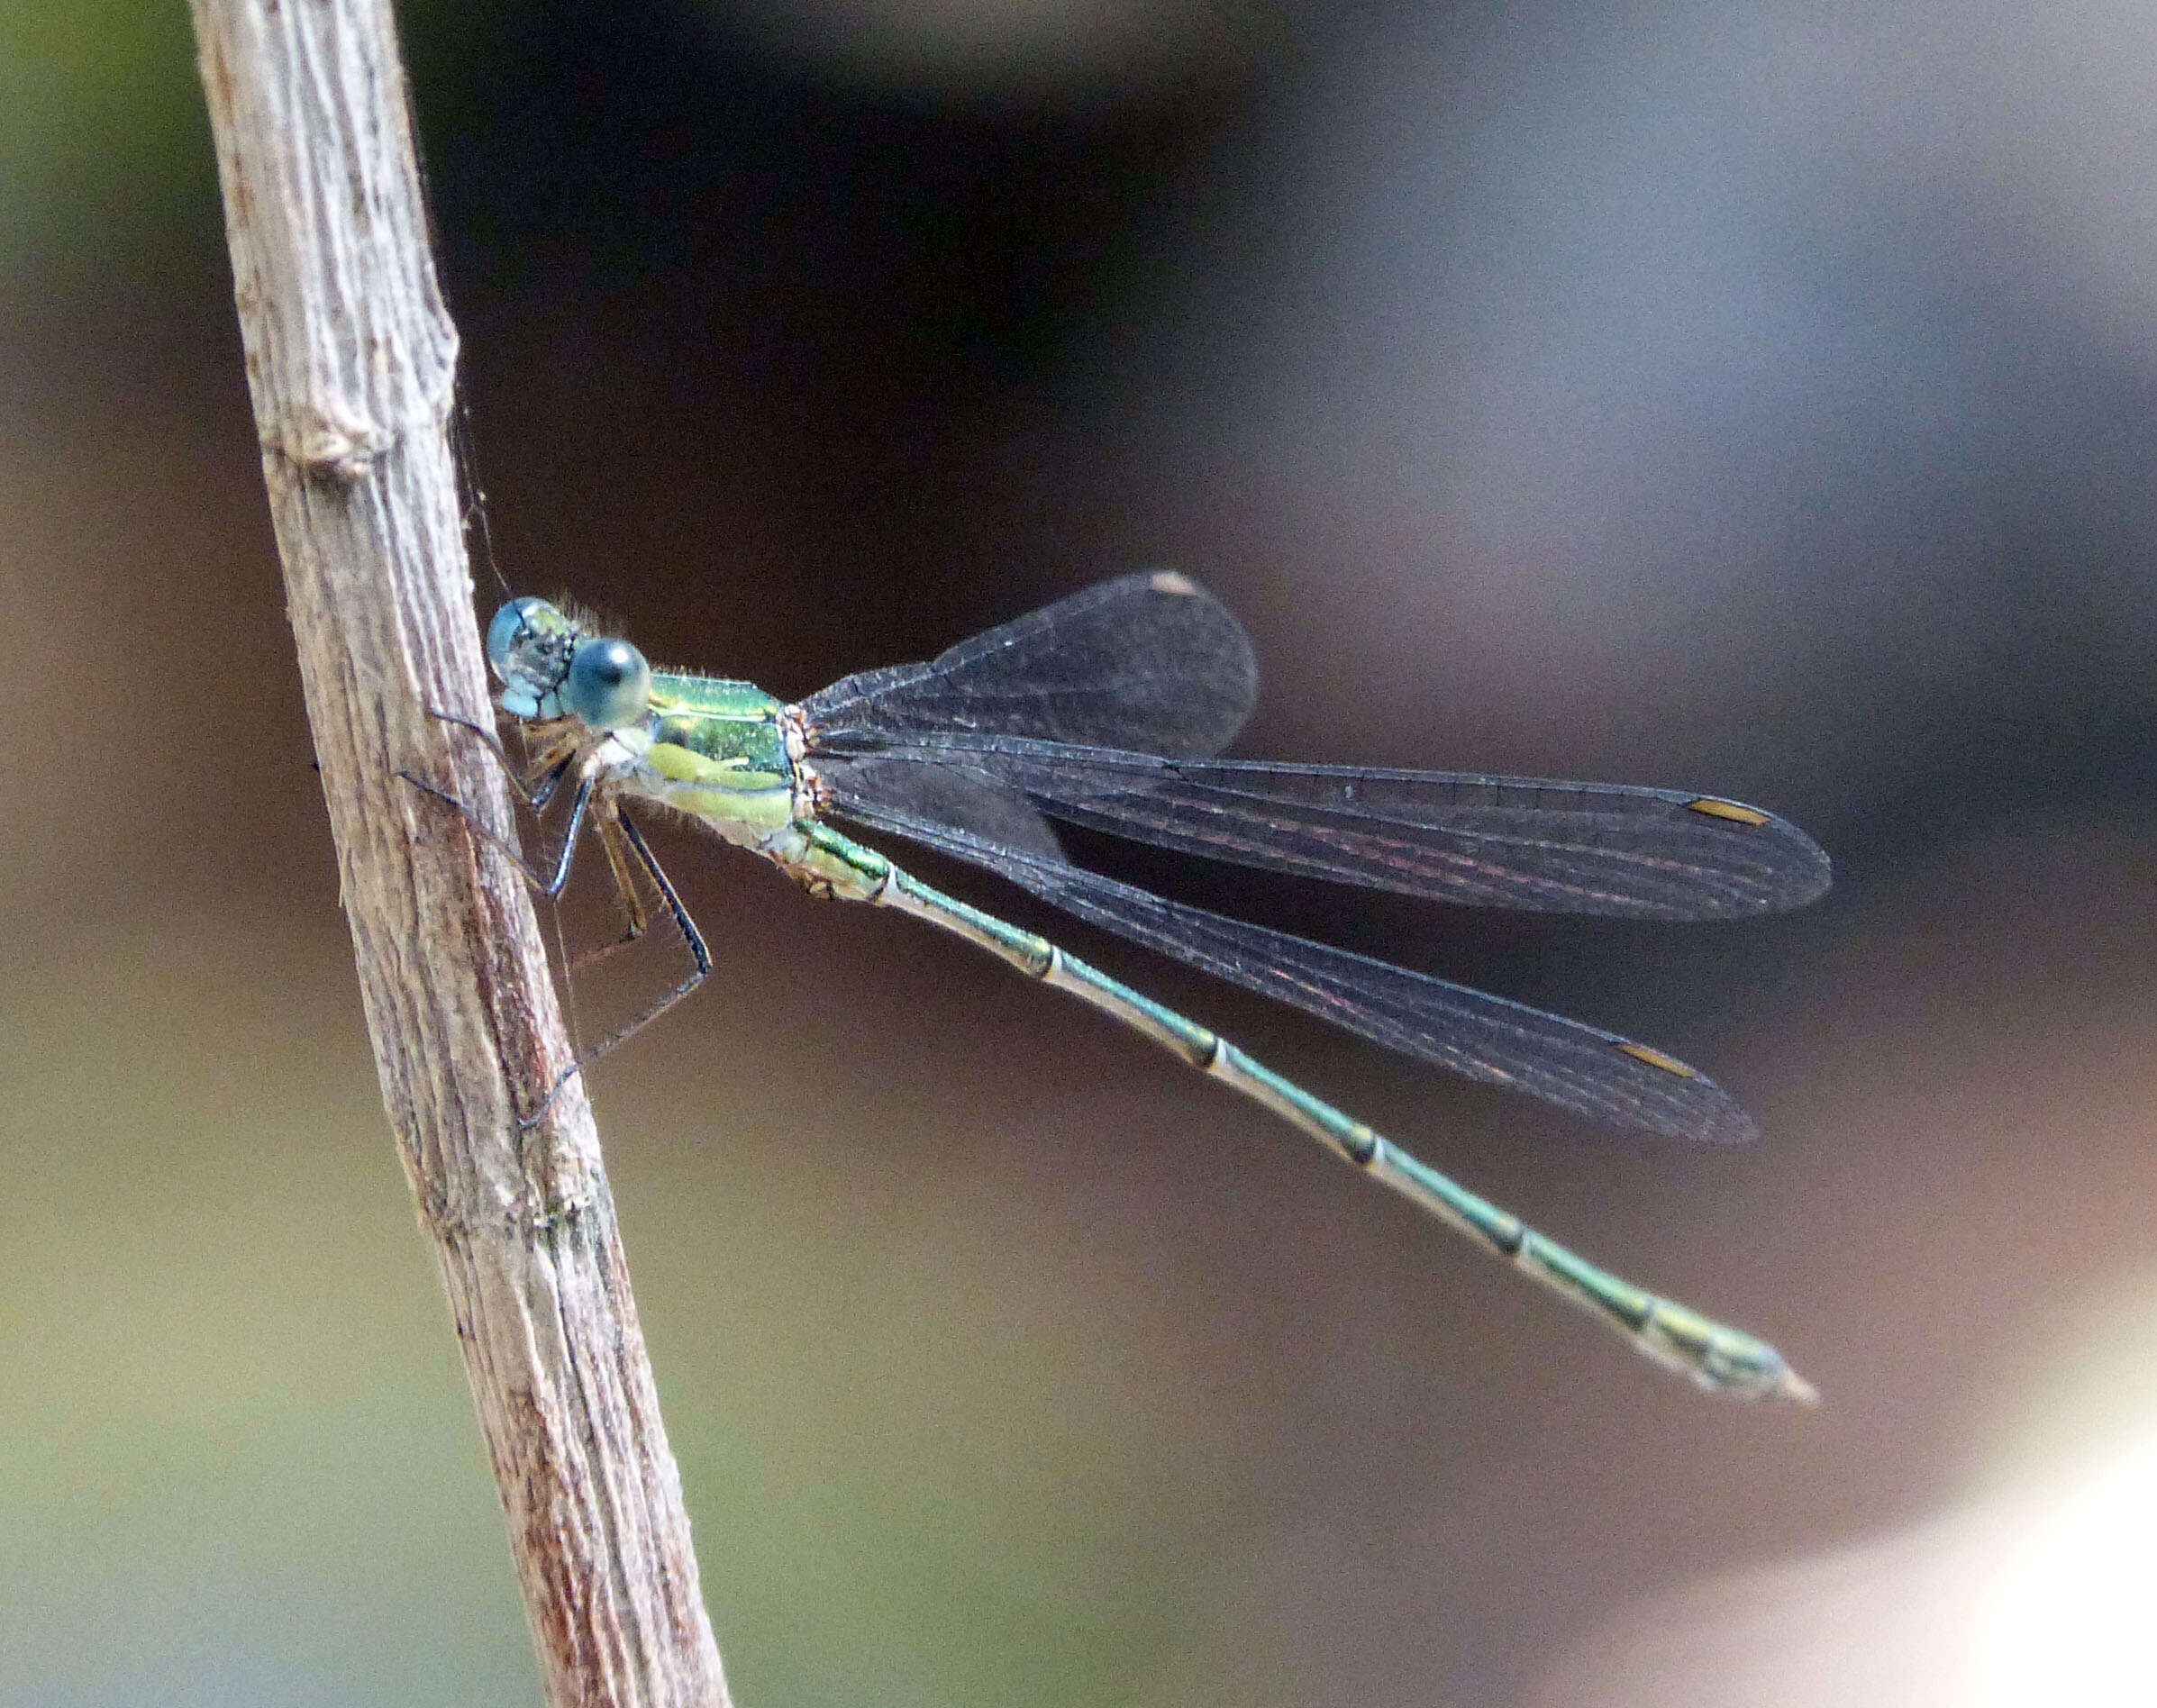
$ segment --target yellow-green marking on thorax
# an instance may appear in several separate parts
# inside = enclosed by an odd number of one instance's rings
[[[651,695],[650,746],[642,756],[643,767],[665,780],[661,787],[638,790],[702,820],[726,834],[774,831],[787,826],[793,815],[795,774],[778,721],[781,703],[749,683],[684,674],[654,673]]]

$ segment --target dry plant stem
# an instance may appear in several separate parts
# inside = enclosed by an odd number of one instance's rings
[[[487,720],[448,425],[457,342],[434,279],[387,0],[192,0],[218,154],[239,311],[277,537],[371,1033],[399,1151],[447,1289],[503,1503],[549,1701],[560,1708],[724,1708],[727,1699],[588,1106],[574,1086],[530,1133],[515,1127],[569,1057],[525,886],[507,861],[396,773],[426,777],[510,831],[503,782],[474,741],[428,716],[429,707]]]

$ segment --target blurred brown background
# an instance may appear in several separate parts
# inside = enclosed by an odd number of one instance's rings
[[[1827,1395],[1816,1415],[1746,1411],[1697,1396],[1142,1041],[904,922],[809,904],[753,861],[673,836],[662,846],[718,950],[714,985],[593,1076],[638,1284],[736,1699],[773,1705],[2138,1703],[2146,1676],[2102,1671],[2157,1592],[2138,1540],[2157,1522],[2157,18],[2091,4],[1361,5],[754,3],[613,7],[433,0],[407,8],[408,50],[496,557],[518,591],[573,593],[665,659],[803,694],[851,669],[914,657],[1123,568],[1172,562],[1218,589],[1258,639],[1268,696],[1241,752],[1697,786],[1788,813],[1836,855],[1833,897],[1788,920],[1688,930],[1457,913],[1129,856],[1121,871],[1645,1038],[1708,1067],[1760,1119],[1754,1149],[1696,1155],[1461,1086],[1088,937],[1067,936],[1594,1256],[1774,1339]],[[0,537],[10,828],[1,841],[0,1701],[30,1704],[530,1703],[533,1671],[451,1336],[378,1112],[266,519],[184,8],[29,0],[0,24]]]

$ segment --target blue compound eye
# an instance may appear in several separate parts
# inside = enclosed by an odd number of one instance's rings
[[[625,641],[614,639],[591,639],[578,643],[560,695],[566,708],[593,730],[604,731],[622,728],[641,719],[648,709],[651,678],[649,664],[639,650]]]
[[[554,720],[564,715],[559,690],[569,668],[572,653],[579,640],[577,630],[559,609],[542,599],[526,597],[512,601],[497,611],[487,630],[487,649],[490,668],[505,687],[498,704],[514,715],[529,720]]]
[[[499,609],[488,626],[486,646],[489,665],[499,680],[511,681],[520,650],[540,638],[559,633],[569,626],[559,612],[546,601],[532,596],[513,600]]]

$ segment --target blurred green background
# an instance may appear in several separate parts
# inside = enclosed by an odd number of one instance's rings
[[[601,1126],[730,1680],[742,1704],[1981,1703],[2140,1701],[2141,1674],[2065,1675],[2136,1628],[2099,1596],[2030,1597],[2023,1562],[2069,1556],[2148,1593],[2157,1478],[2129,1476],[2157,1435],[2157,1041],[2149,972],[2157,946],[2157,20],[2128,7],[1551,1],[1521,6],[752,0],[614,7],[431,0],[405,13],[414,88],[496,556],[519,591],[573,594],[663,659],[802,695],[851,669],[915,657],[1113,571],[1171,562],[1215,586],[1253,630],[1269,690],[1241,753],[1629,779],[1754,799],[1806,824],[1838,859],[1832,898],[1790,919],[1688,930],[1461,913],[1097,850],[1150,882],[1647,1038],[1708,1068],[1760,1118],[1759,1147],[1697,1155],[1450,1082],[1088,937],[1065,935],[1588,1253],[1774,1339],[1827,1395],[1811,1416],[1719,1406],[1683,1388],[1160,1052],[906,922],[810,904],[757,862],[672,835],[661,846],[718,951],[717,987],[594,1073]],[[185,8],[20,0],[0,24],[0,538],[9,828],[1,843],[0,1703],[41,1704],[532,1703],[534,1669],[446,1313],[380,1117],[269,539]]]

